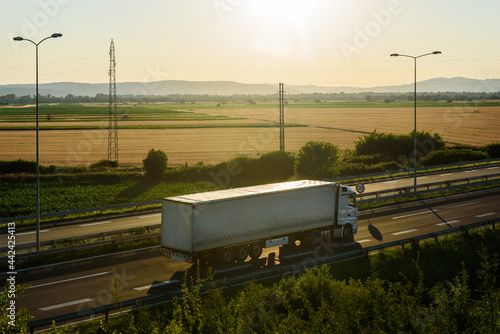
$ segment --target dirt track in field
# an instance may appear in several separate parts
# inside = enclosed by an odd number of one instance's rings
[[[182,165],[186,162],[192,164],[202,161],[206,164],[218,163],[242,154],[251,156],[279,149],[279,128],[202,128],[192,129],[127,129],[119,130],[119,163],[130,165],[141,165],[149,149],[153,148],[165,151],[169,159],[169,165]],[[354,141],[375,129],[379,132],[408,133],[413,130],[413,108],[381,108],[365,109],[361,108],[303,109],[287,108],[285,112],[285,122],[290,123],[305,124],[309,127],[285,128],[285,146],[288,151],[296,152],[309,140],[325,141],[333,143],[343,149],[354,147]],[[417,129],[440,134],[450,143],[481,145],[500,141],[498,130],[500,111],[500,107],[458,108],[444,108],[418,108],[417,113]],[[89,164],[107,158],[107,129],[97,130],[59,130],[43,131],[43,124],[40,133],[40,162],[44,165],[76,165]],[[0,160],[14,160],[18,159],[35,160],[35,131],[0,131]],[[278,116],[277,109],[263,109],[199,110],[204,113],[246,118],[246,120],[228,121],[182,121],[140,122],[140,124],[198,124],[257,123],[278,122]],[[84,125],[77,122],[70,122],[58,125]],[[0,123],[0,127],[13,124]]]

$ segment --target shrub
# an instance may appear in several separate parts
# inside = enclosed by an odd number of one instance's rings
[[[398,159],[401,157],[409,157],[413,154],[414,148],[414,133],[413,131],[406,135],[397,135],[390,133],[388,134],[378,133],[375,131],[355,142],[355,153],[358,155],[373,155],[380,154],[388,157],[392,160]],[[432,135],[427,132],[417,132],[417,139],[418,157],[422,157],[435,150],[441,150],[445,148],[446,144],[440,135],[436,133]]]
[[[160,150],[151,149],[148,153],[147,157],[143,160],[143,164],[145,172],[147,177],[154,179],[161,179],[163,176],[167,167],[167,161],[168,159],[166,153]]]
[[[493,144],[489,144],[481,148],[483,149],[483,150],[487,152],[491,159],[492,158],[500,158],[500,143],[491,143]]]
[[[35,174],[36,172],[36,162],[34,161],[28,161],[20,159],[19,160],[13,161],[0,161],[0,174],[17,173],[28,173]]]
[[[295,158],[290,152],[276,151],[266,153],[259,157],[256,163],[256,176],[264,178],[274,179],[278,181],[285,180],[289,179],[294,173],[294,164]]]
[[[402,169],[401,165],[394,161],[389,162],[383,162],[376,164],[371,165],[362,163],[343,163],[339,165],[336,169],[336,176],[339,177],[353,176],[367,174],[383,172],[388,171],[392,171]]]
[[[90,165],[90,169],[97,169],[114,168],[118,167],[118,162],[105,159],[100,160],[100,161]]]
[[[339,148],[331,143],[314,141],[310,141],[303,145],[296,156],[294,168],[295,176],[299,178],[320,179],[326,179],[334,176],[333,166],[339,161]]]
[[[486,152],[469,149],[447,149],[445,150],[438,150],[433,152],[427,156],[421,161],[422,165],[427,166],[432,166],[448,164],[452,164],[462,162],[482,160],[490,158]]]
[[[343,160],[341,161],[348,163],[360,163],[372,165],[373,164],[377,164],[383,162],[389,162],[392,160],[389,156],[381,154],[373,154],[371,155],[351,155],[345,156]]]

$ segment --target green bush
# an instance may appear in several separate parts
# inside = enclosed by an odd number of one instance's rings
[[[99,169],[114,168],[118,167],[118,162],[105,159],[100,160],[100,161],[90,165],[90,169]]]
[[[354,163],[344,162],[338,165],[336,169],[336,176],[339,177],[353,176],[366,174],[377,173],[381,172],[398,170],[403,169],[401,165],[394,161],[390,162],[382,162],[377,164],[371,165],[366,164],[362,163]]]
[[[148,153],[147,157],[143,160],[143,164],[145,172],[147,177],[154,179],[161,179],[165,173],[167,166],[167,161],[168,159],[166,153],[160,150],[151,149]]]
[[[390,158],[390,160],[395,160],[401,157],[409,157],[413,155],[414,149],[414,133],[413,131],[406,135],[386,134],[374,131],[358,141],[355,142],[355,151],[356,155],[374,155],[379,154]],[[417,132],[417,150],[418,158],[425,156],[433,151],[444,149],[446,145],[442,137],[437,133],[432,135],[427,132]]]
[[[360,155],[351,154],[344,157],[342,161],[342,162],[349,163],[361,163],[365,164],[370,165],[376,164],[384,162],[389,162],[392,160],[389,156],[382,154]]]
[[[492,158],[500,158],[500,143],[492,143],[482,147],[483,150],[487,152],[491,159]]]
[[[422,165],[427,166],[432,166],[457,163],[471,161],[484,160],[489,158],[488,154],[485,152],[472,149],[447,149],[443,150],[438,150],[433,152],[421,160]]]
[[[36,162],[34,161],[28,161],[20,159],[19,160],[13,161],[0,161],[0,174],[17,173],[28,173],[35,174],[36,172]]]
[[[333,177],[335,165],[339,159],[339,148],[331,143],[314,141],[310,141],[301,147],[296,157],[294,168],[295,176],[302,179],[324,179]]]

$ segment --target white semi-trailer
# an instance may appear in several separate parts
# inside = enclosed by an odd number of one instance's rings
[[[165,198],[162,205],[162,226],[161,241],[166,257],[182,261],[190,262],[199,260],[203,262],[217,260],[223,263],[231,263],[235,261],[244,261],[248,256],[259,259],[263,248],[291,244],[297,240],[314,245],[322,235],[328,234],[332,237],[350,239],[357,233],[357,212],[355,192],[351,188],[332,182],[306,180],[271,184],[201,193]]]

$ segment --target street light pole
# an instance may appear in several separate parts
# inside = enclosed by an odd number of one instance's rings
[[[394,53],[389,56],[394,57],[398,57],[398,56],[411,58],[414,59],[414,151],[413,149],[414,155],[414,192],[418,191],[417,190],[417,133],[417,59],[425,56],[430,55],[441,54],[441,51],[435,51],[430,53],[424,54],[417,56],[406,55],[402,54]]]
[[[36,250],[40,252],[40,192],[39,169],[39,102],[38,79],[38,46],[44,41],[51,38],[57,38],[62,37],[62,33],[53,33],[52,35],[45,38],[36,43],[33,41],[19,36],[12,38],[16,41],[26,41],[30,42],[35,45],[36,51]]]

